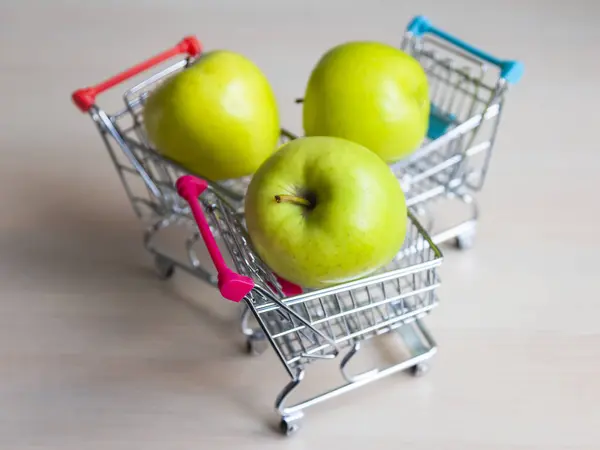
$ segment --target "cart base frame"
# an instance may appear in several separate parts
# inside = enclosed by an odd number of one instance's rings
[[[343,382],[337,386],[291,405],[286,405],[288,399],[305,378],[305,369],[298,369],[290,381],[285,385],[276,398],[275,408],[280,418],[279,431],[288,436],[299,430],[300,423],[304,416],[304,410],[358,388],[402,371],[407,371],[413,376],[418,377],[427,373],[429,369],[428,360],[434,356],[437,351],[437,344],[433,337],[420,318],[414,318],[403,323],[391,332],[402,341],[409,353],[408,358],[386,367],[372,369],[357,375],[348,374],[346,367],[352,358],[358,354],[361,348],[361,341],[356,341],[341,360],[339,367]],[[251,316],[251,310],[246,306],[243,310],[241,320],[242,333],[246,336],[246,349],[249,354],[257,356],[263,353],[269,347],[265,336],[261,328],[251,328],[248,323]]]

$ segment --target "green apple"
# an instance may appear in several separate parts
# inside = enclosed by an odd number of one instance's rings
[[[358,41],[345,43],[335,47],[324,54],[313,69],[306,88],[303,107],[303,123],[305,136],[335,136],[351,140],[368,148],[390,163],[408,156],[420,146],[427,133],[430,107],[428,81],[424,70],[416,59],[401,50],[383,43]]]
[[[333,137],[302,137],[285,144],[260,167],[250,182],[245,200],[245,216],[249,237],[258,255],[280,277],[307,288],[319,288],[363,277],[375,271],[392,260],[402,246],[407,228],[407,211],[404,193],[387,164],[375,154],[363,146],[345,139]]]
[[[149,95],[143,110],[145,128],[151,141],[158,151],[196,174],[214,181],[251,175],[277,148],[280,129],[276,98],[266,77],[252,61],[235,52],[219,50],[206,53],[187,69],[173,76]]]

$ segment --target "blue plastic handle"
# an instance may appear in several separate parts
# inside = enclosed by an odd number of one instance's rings
[[[523,74],[524,70],[523,64],[517,61],[509,60],[501,60],[492,56],[488,53],[476,48],[462,40],[443,31],[432,25],[431,21],[424,16],[416,16],[407,27],[407,31],[416,37],[420,37],[427,33],[430,33],[440,38],[445,40],[482,60],[498,66],[501,70],[501,77],[509,83],[515,84],[519,81]]]

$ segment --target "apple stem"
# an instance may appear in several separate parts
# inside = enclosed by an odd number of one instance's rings
[[[297,196],[291,195],[275,195],[275,201],[278,203],[287,202],[302,206],[311,207],[312,205],[310,201],[305,198]]]

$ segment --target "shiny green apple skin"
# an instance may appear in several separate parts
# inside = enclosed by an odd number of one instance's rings
[[[255,64],[243,55],[231,51],[217,50],[204,54],[190,67],[172,77],[150,94],[143,109],[145,128],[151,141],[160,153],[179,163],[191,172],[213,181],[240,177],[252,174],[277,148],[280,130],[277,102],[268,80]]]
[[[251,180],[245,200],[245,217],[249,236],[258,255],[277,275],[306,288],[319,288],[337,284],[366,276],[391,261],[403,245],[407,227],[407,210],[404,194],[397,180],[385,162],[370,150],[356,143],[336,137],[303,137],[286,143],[260,167]],[[276,196],[298,196],[310,202],[311,207],[288,201],[276,202]]]
[[[430,108],[428,80],[425,71],[415,58],[399,49],[383,43],[358,41],[345,43],[332,48],[322,56],[311,73],[306,89],[303,105],[303,123],[305,136],[335,136],[351,140],[367,147],[389,163],[403,159],[413,153],[424,141],[428,129]]]

